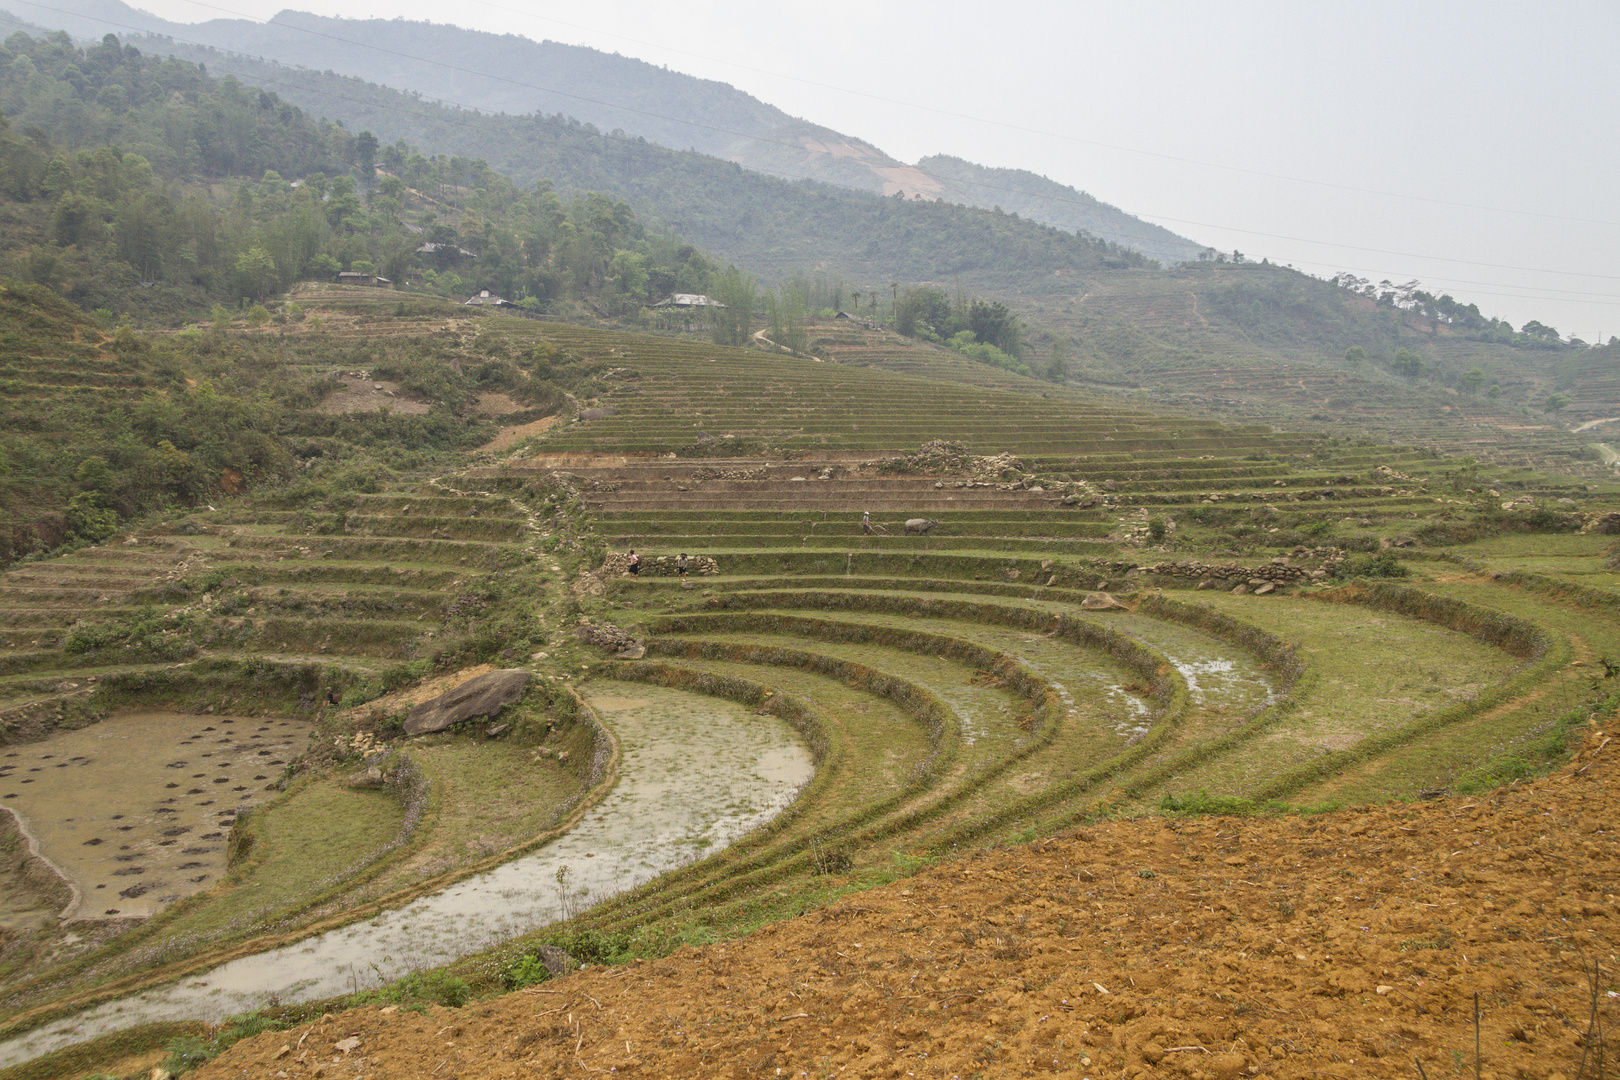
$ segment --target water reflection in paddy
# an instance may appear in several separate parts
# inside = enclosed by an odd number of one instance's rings
[[[532,854],[378,917],[225,965],[177,984],[102,1005],[0,1046],[0,1065],[7,1065],[114,1030],[147,1021],[188,1018],[213,1020],[259,1007],[272,997],[288,1002],[327,997],[392,980],[417,969],[433,967],[561,917],[565,912],[642,883],[726,845],[784,809],[813,774],[813,764],[799,739],[783,722],[725,701],[651,686],[598,682],[586,694],[620,740],[623,754],[617,786],[570,833]]]

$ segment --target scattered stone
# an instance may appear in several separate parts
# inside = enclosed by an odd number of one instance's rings
[[[610,652],[618,659],[639,659],[646,655],[645,646],[621,628],[611,623],[593,623],[586,617],[581,617],[577,632],[583,641]]]
[[[398,770],[404,761],[404,756],[396,750],[386,750],[368,755],[363,761],[361,771],[350,778],[349,787],[363,789],[378,789],[388,786],[394,781]]]
[[[549,945],[540,945],[537,949],[537,956],[550,974],[554,977],[559,977],[580,969],[580,963],[563,949]]]
[[[628,576],[628,553],[610,553],[606,557],[602,566],[591,575],[585,575],[600,585],[600,580]],[[643,556],[639,577],[677,576],[677,559],[673,556],[666,555],[657,557]],[[717,563],[712,557],[688,554],[688,576],[699,575],[718,575],[720,571]],[[603,595],[603,591],[592,589],[593,595]]]
[[[1081,602],[1080,607],[1084,610],[1100,611],[1109,610],[1128,610],[1127,605],[1115,597],[1105,592],[1090,592]]]

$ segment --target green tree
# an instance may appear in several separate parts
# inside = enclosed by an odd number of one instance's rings
[[[1352,365],[1359,365],[1366,362],[1367,358],[1367,354],[1364,348],[1359,346],[1353,346],[1346,350],[1344,357],[1345,362]]]
[[[712,327],[714,340],[718,345],[747,346],[752,330],[752,318],[757,292],[757,283],[751,275],[744,275],[734,266],[728,268],[715,283],[710,296],[724,306],[714,312]]]
[[[238,289],[241,295],[257,300],[265,297],[278,290],[279,280],[274,258],[262,247],[256,244],[236,257],[235,267]]]
[[[949,331],[952,311],[950,300],[941,289],[925,286],[910,287],[894,301],[894,319],[896,331],[905,336],[921,336],[936,340]]]
[[[1484,384],[1486,377],[1481,368],[1475,367],[1464,373],[1459,379],[1459,387],[1462,392],[1470,396],[1475,395]]]
[[[374,174],[376,156],[379,146],[379,140],[367,129],[361,132],[356,138],[356,154],[364,175],[369,178]]]
[[[1051,346],[1047,372],[1047,378],[1054,382],[1064,382],[1069,374],[1069,364],[1066,346],[1061,339],[1053,339]]]
[[[1021,333],[1016,317],[1004,303],[972,299],[964,316],[959,320],[980,342],[994,346],[1011,356],[1019,354],[1021,343]]]
[[[644,256],[633,251],[619,250],[613,255],[608,272],[608,282],[611,293],[609,300],[610,305],[616,313],[623,313],[645,305],[648,299],[649,277]]]
[[[780,322],[773,340],[796,354],[804,354],[808,349],[808,335],[806,327],[806,305],[803,291],[790,285],[783,288],[778,315]]]
[[[1566,394],[1559,392],[1555,392],[1547,397],[1545,401],[1544,408],[1550,412],[1557,412],[1562,410],[1568,406],[1571,402],[1571,398]]]

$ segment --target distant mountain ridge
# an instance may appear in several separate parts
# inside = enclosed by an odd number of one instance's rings
[[[25,8],[28,20],[93,41],[110,31],[126,38],[132,31],[171,39],[176,54],[197,60],[188,43],[318,71],[327,70],[485,113],[569,115],[607,132],[622,131],[679,151],[689,149],[787,179],[810,179],[862,191],[917,196],[1003,210],[1050,225],[1111,240],[1168,264],[1196,259],[1202,246],[1068,187],[1024,170],[987,167],[940,155],[909,166],[865,141],[795,117],[734,87],[590,48],[400,19],[353,20],[284,10],[266,23],[227,18],[194,25],[169,22],[114,0],[65,0],[60,8]],[[133,41],[139,48],[156,49],[157,42]]]

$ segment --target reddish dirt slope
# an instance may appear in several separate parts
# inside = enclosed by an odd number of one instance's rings
[[[731,943],[684,951],[657,961],[594,970],[455,1011],[357,1010],[237,1045],[196,1077],[802,1077],[1418,1077],[1475,1076],[1474,995],[1479,995],[1482,1077],[1577,1077],[1615,1076],[1619,1038],[1590,1036],[1620,1030],[1616,952],[1620,895],[1620,745],[1595,732],[1574,764],[1552,778],[1482,798],[1305,818],[1108,822],[1025,847],[980,852]]]

